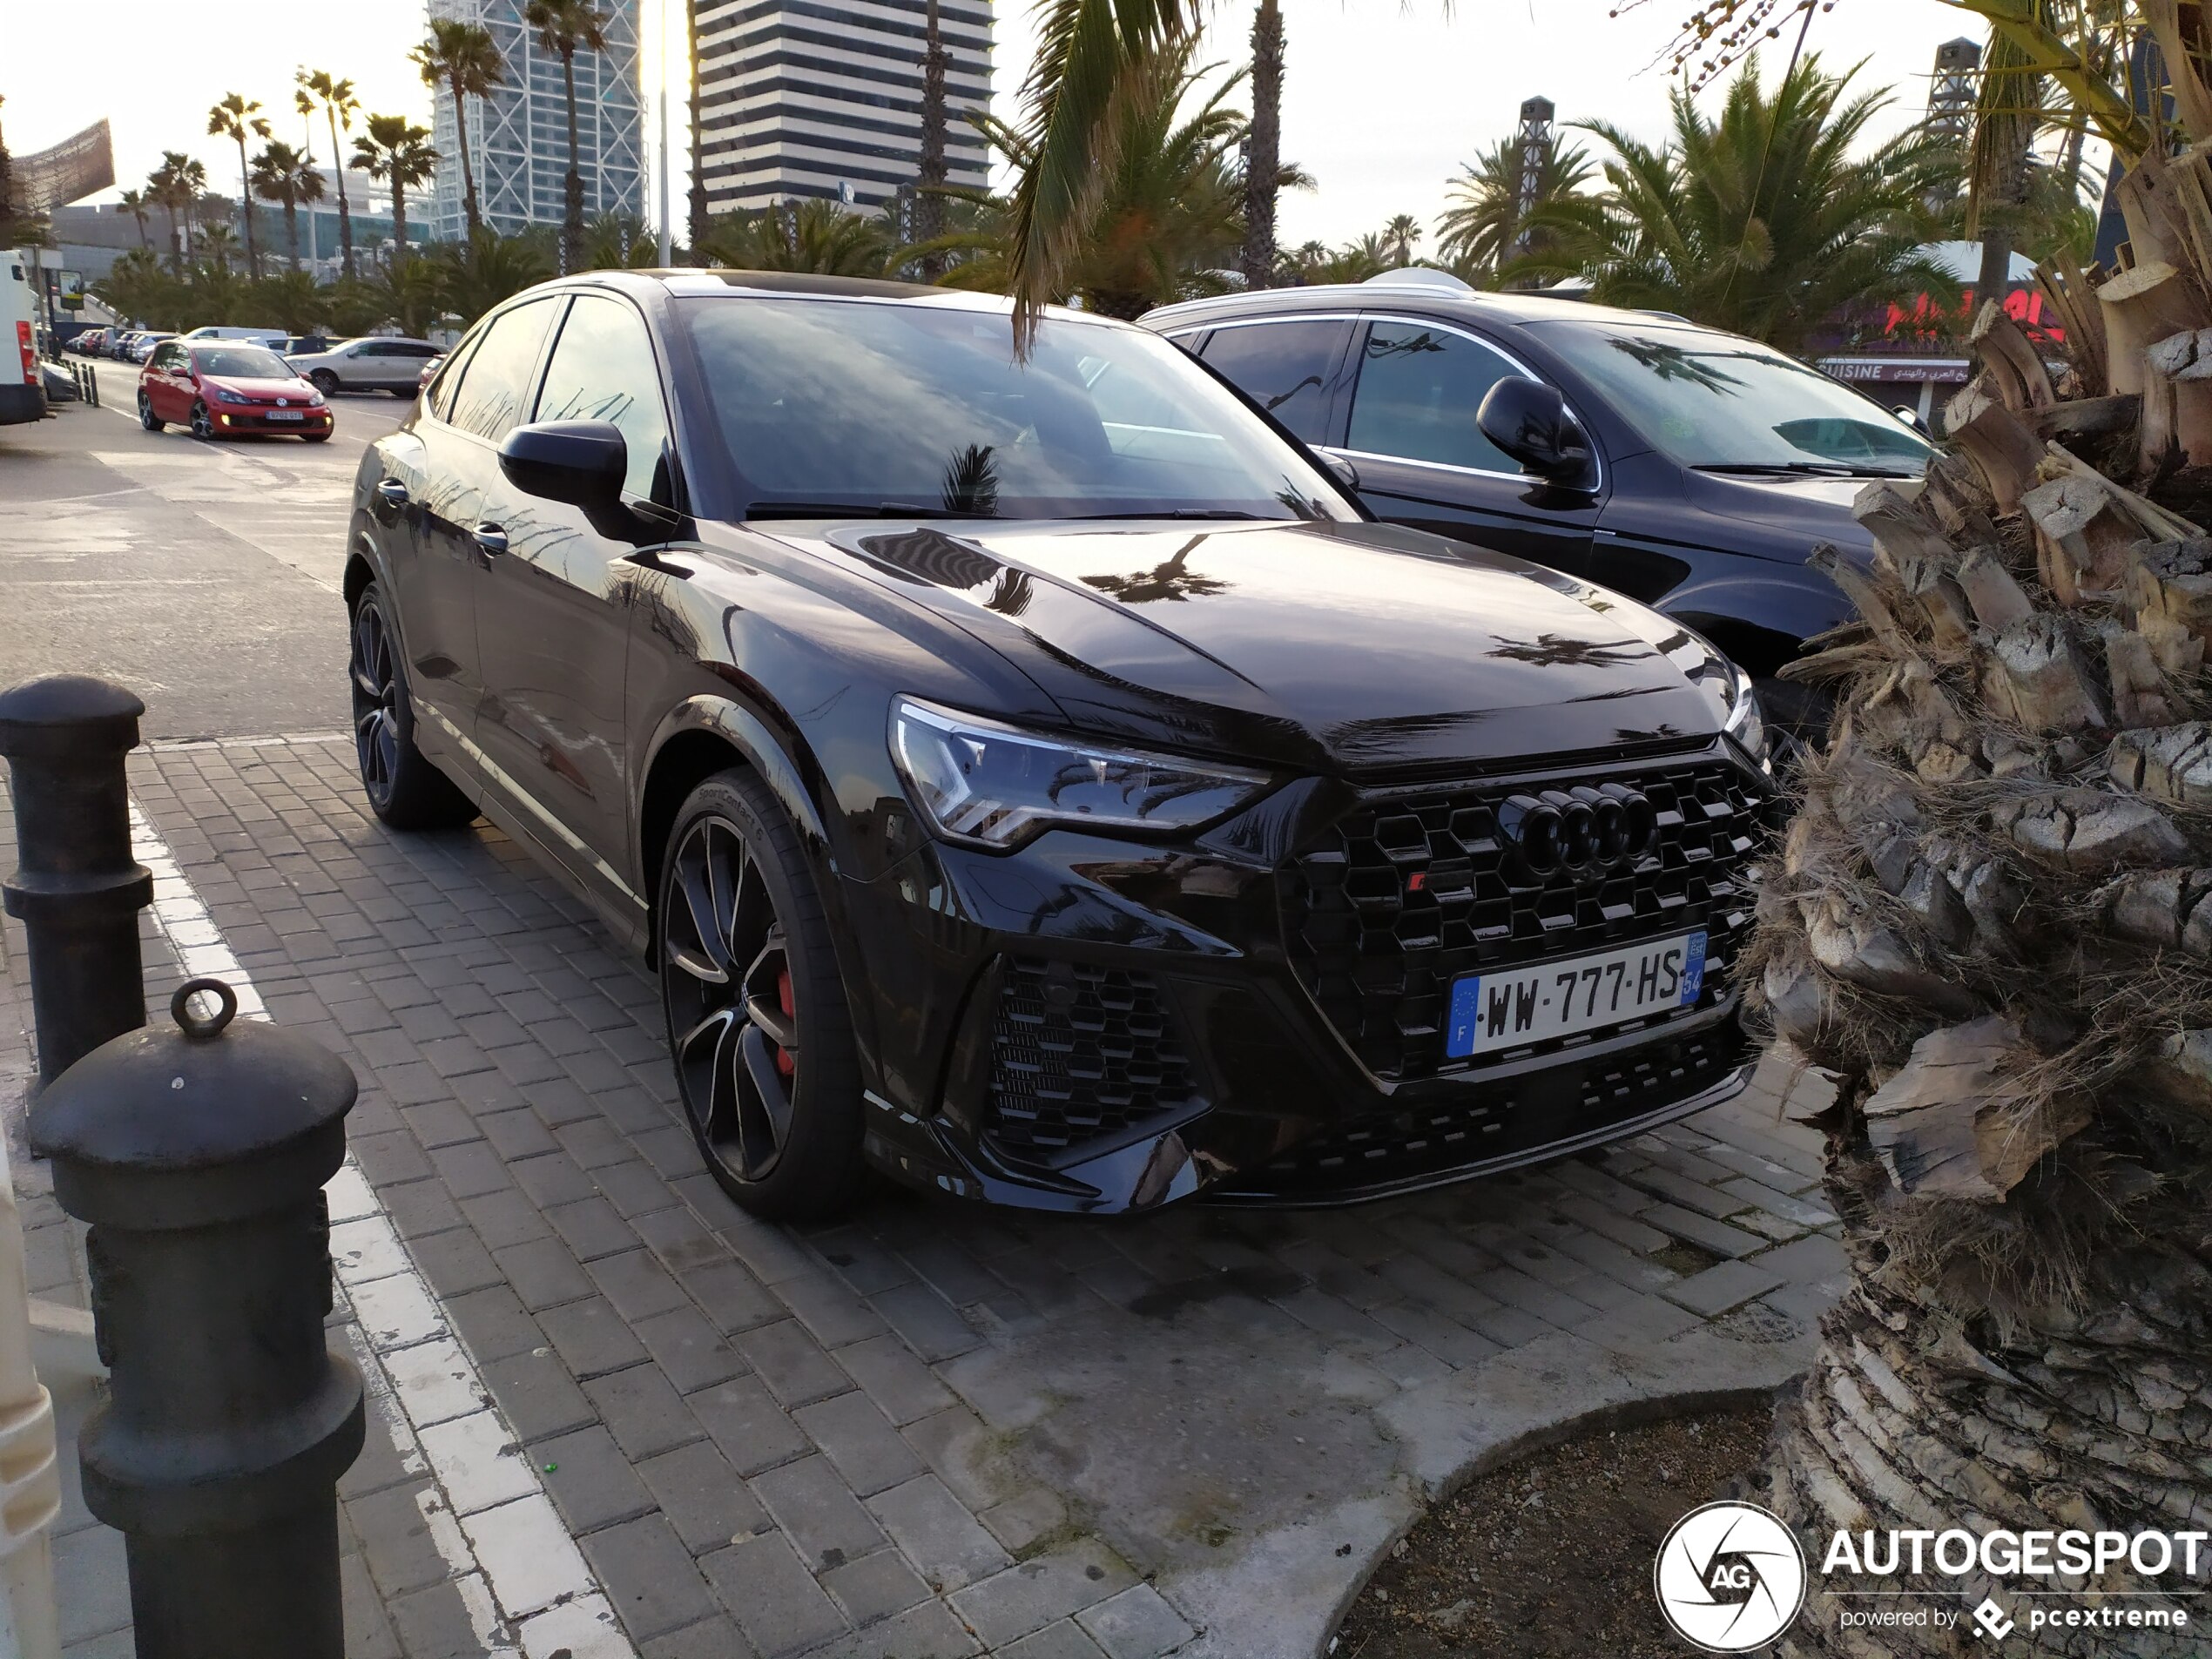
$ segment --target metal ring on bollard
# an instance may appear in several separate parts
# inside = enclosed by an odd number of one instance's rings
[[[238,1000],[233,988],[225,981],[213,978],[198,978],[185,982],[173,995],[171,1005],[172,1016],[186,1038],[206,1040],[219,1035],[238,1012]],[[202,991],[216,996],[219,1006],[214,1015],[204,1019],[191,1011],[190,999]]]

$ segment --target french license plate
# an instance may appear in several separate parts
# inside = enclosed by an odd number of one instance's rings
[[[304,420],[304,412],[291,410],[271,410],[266,412],[266,419],[275,421],[300,421]]]
[[[1463,1057],[1607,1028],[1656,1012],[1693,1006],[1702,993],[1708,934],[1702,931],[1600,953],[1461,977],[1452,987],[1447,1038],[1447,1056]]]

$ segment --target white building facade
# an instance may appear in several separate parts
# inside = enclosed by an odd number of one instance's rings
[[[701,0],[698,11],[700,81],[700,165],[712,212],[753,209],[792,199],[820,198],[875,207],[916,182],[920,161],[927,0]],[[948,53],[948,183],[980,189],[988,179],[987,149],[965,112],[988,108],[992,22],[989,0],[939,0],[940,35]]]
[[[563,219],[569,145],[563,68],[559,57],[544,50],[523,20],[526,0],[428,0],[428,16],[480,24],[489,32],[507,65],[504,84],[488,97],[467,100],[468,138],[482,216],[489,227],[509,234],[532,223],[558,225]],[[577,150],[587,220],[606,212],[645,216],[645,153],[637,28],[640,0],[597,0],[607,18],[605,52],[577,51],[575,60],[578,134]],[[428,214],[433,234],[444,240],[465,235],[464,186],[453,98],[442,85],[435,91],[434,142],[441,155]]]

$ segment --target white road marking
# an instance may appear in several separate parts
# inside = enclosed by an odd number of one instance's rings
[[[334,1269],[358,1318],[347,1327],[374,1413],[382,1420],[409,1472],[428,1472],[437,1484],[417,1495],[434,1541],[453,1573],[486,1659],[550,1659],[564,1649],[571,1659],[636,1659],[636,1654],[522,1448],[350,1152],[327,1187]],[[153,919],[191,977],[216,977],[230,984],[243,1017],[267,1019],[262,999],[149,816],[134,802],[130,809],[134,854],[154,877]],[[284,738],[152,745],[162,749],[284,743]]]

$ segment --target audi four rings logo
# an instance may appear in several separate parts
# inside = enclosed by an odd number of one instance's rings
[[[1619,783],[1511,796],[1499,809],[1501,834],[1531,873],[1541,876],[1562,870],[1574,874],[1605,873],[1627,867],[1649,848],[1656,831],[1656,811],[1643,792]]]

